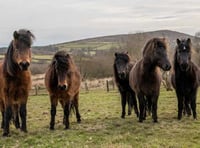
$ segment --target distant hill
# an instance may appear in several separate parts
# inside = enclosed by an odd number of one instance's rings
[[[75,48],[79,49],[88,47],[88,48],[96,50],[103,50],[107,49],[111,47],[115,47],[127,40],[129,38],[131,38],[133,42],[138,40],[139,38],[145,45],[145,42],[151,38],[156,37],[163,37],[167,38],[170,44],[170,47],[174,47],[176,42],[176,39],[179,38],[190,38],[193,40],[194,38],[195,37],[187,34],[174,31],[166,30],[160,30],[158,31],[147,32],[143,32],[132,34],[126,34],[114,35],[99,37],[85,39],[69,42],[62,43],[53,45],[51,46],[56,47],[59,49],[68,50]],[[200,39],[199,40],[200,42]]]

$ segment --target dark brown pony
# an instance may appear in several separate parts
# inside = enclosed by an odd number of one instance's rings
[[[115,54],[115,58],[113,67],[114,69],[114,73],[115,81],[121,95],[121,101],[122,111],[121,118],[125,118],[126,111],[125,113],[126,102],[127,104],[128,102],[128,115],[132,115],[131,114],[132,107],[134,107],[135,112],[137,116],[139,115],[137,106],[137,102],[136,98],[135,93],[131,88],[129,84],[129,73],[132,67],[133,67],[133,63],[130,62],[130,58],[128,54],[129,53],[120,53],[116,52]]]
[[[172,84],[176,91],[176,93],[178,101],[178,119],[180,120],[182,117],[182,112],[185,111],[189,116],[191,113],[191,108],[192,110],[194,119],[198,118],[197,117],[196,108],[196,100],[198,87],[199,79],[199,72],[198,68],[191,60],[192,48],[192,44],[190,38],[186,39],[181,40],[177,39],[177,45],[175,51],[176,49],[174,56],[174,63],[173,68],[174,70],[172,76]]]
[[[146,106],[148,103],[148,109],[153,112],[152,113],[152,117],[154,122],[157,122],[157,103],[159,95],[160,90],[161,78],[160,71],[159,67],[163,69],[164,71],[169,70],[170,70],[171,66],[167,56],[166,43],[165,39],[163,38],[153,38],[147,42],[143,50],[143,55],[142,59],[137,62],[130,72],[129,83],[131,87],[136,93],[137,96],[139,100],[139,110],[140,108],[139,122],[143,122],[144,119],[145,121],[146,115]]]
[[[0,65],[0,96],[3,119],[2,123],[3,131],[3,136],[8,136],[9,134],[9,124],[12,117],[14,118],[14,121],[16,128],[21,128],[22,132],[27,132],[26,121],[27,110],[26,107],[29,91],[31,87],[31,74],[28,68],[30,64],[31,60],[31,50],[32,40],[35,36],[28,30],[22,29],[13,33],[14,39],[10,44],[6,53],[4,61]],[[19,118],[19,114],[21,118],[21,127],[20,125]]]
[[[63,108],[64,114],[63,122],[65,126],[65,130],[69,128],[69,117],[70,111],[72,106],[75,107],[77,122],[81,122],[81,118],[78,107],[79,103],[78,104],[79,98],[79,89],[81,81],[80,82],[81,79],[80,74],[70,55],[64,51],[60,51],[55,54],[49,67],[45,75],[45,84],[49,94],[51,106],[51,113],[50,130],[54,130],[55,121],[56,109],[58,102],[58,100],[61,104]]]

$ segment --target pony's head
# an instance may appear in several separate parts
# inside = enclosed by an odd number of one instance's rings
[[[67,79],[69,78],[71,70],[71,65],[72,67],[73,63],[72,59],[68,53],[64,51],[58,51],[54,56],[52,62],[52,64],[54,67],[57,79],[57,85],[58,89],[63,90],[67,90],[68,86],[68,82]]]
[[[192,44],[190,39],[189,37],[186,41],[186,39],[182,39],[182,40],[177,39],[177,44],[176,48],[175,55],[176,62],[180,65],[180,69],[183,71],[187,71],[189,68],[189,64],[191,60],[191,52]]]
[[[8,72],[11,76],[14,76],[17,71],[20,70],[27,70],[30,64],[31,58],[31,49],[32,41],[35,37],[34,36],[29,30],[22,29],[18,31],[14,31],[13,36],[14,39],[13,39],[8,48],[4,62],[4,71]]]
[[[128,74],[127,69],[128,68],[127,65],[130,61],[130,58],[127,52],[126,53],[122,52],[123,53],[116,52],[115,55],[114,65],[115,67],[116,73],[119,77],[121,79],[125,79]]]
[[[154,38],[150,40],[149,40],[145,46],[143,50],[143,57],[147,59],[152,63],[158,66],[165,71],[170,70],[171,66],[171,65],[168,58],[167,53],[167,47],[165,38]]]

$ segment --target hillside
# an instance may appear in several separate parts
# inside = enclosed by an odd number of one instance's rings
[[[194,36],[174,31],[168,30],[158,30],[160,31],[144,32],[137,33],[131,34],[126,34],[114,35],[98,37],[79,40],[51,45],[45,46],[34,46],[32,50],[34,55],[35,54],[45,54],[49,55],[53,54],[58,50],[66,50],[71,52],[73,50],[87,50],[94,51],[103,50],[107,50],[111,48],[115,48],[118,47],[126,41],[131,39],[131,42],[138,42],[138,40],[144,44],[149,39],[153,37],[165,37],[169,40],[171,48],[172,47],[174,47],[176,39],[179,38],[189,38],[194,39]],[[6,48],[0,48],[0,54],[4,54],[6,50]]]
[[[175,42],[177,38],[191,38],[193,41],[194,37],[194,36],[174,31],[166,30],[158,30],[160,31],[144,32],[132,34],[124,34],[107,36],[91,38],[80,40],[52,45],[52,47],[57,47],[60,51],[60,49],[64,50],[77,49],[82,49],[86,48],[96,50],[104,50],[108,49],[112,47],[118,47],[120,44],[125,42],[131,38],[132,40],[132,42],[138,42],[139,39],[144,45],[146,41],[151,38],[156,37],[166,37],[170,43],[170,46],[173,47],[175,46]]]

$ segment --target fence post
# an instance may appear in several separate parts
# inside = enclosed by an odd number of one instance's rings
[[[35,94],[37,97],[38,93],[38,85],[36,83],[35,88]]]
[[[113,78],[111,81],[112,82],[113,90],[115,89],[115,86]]]
[[[109,82],[110,81],[106,80],[107,92],[109,92]]]
[[[89,89],[86,81],[85,83],[85,89],[88,93]]]

